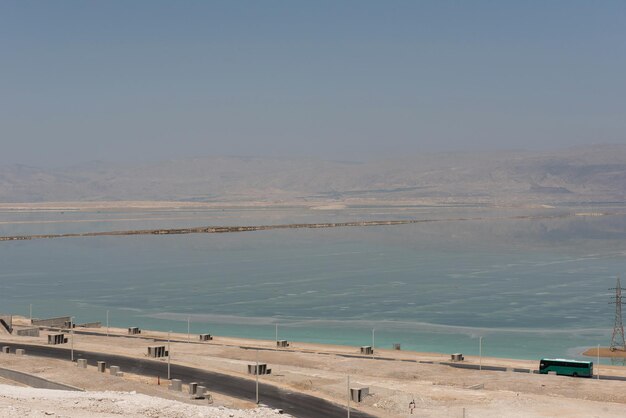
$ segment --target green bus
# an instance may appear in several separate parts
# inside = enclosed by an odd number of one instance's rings
[[[557,375],[564,375],[578,377],[593,377],[593,362],[561,359],[540,359],[539,374],[547,374],[550,372],[556,372]]]

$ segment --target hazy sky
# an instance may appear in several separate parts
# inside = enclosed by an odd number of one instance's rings
[[[153,160],[196,155],[307,155],[337,159],[357,159],[427,151],[500,148],[532,149],[594,143],[626,143],[626,1],[613,1],[363,1],[129,1],[52,1],[2,0],[0,8],[0,164],[58,165],[97,159],[115,161]]]

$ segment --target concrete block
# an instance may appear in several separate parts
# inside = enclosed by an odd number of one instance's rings
[[[249,364],[248,367],[248,374],[257,375],[263,375],[267,374],[267,364],[263,363],[259,363],[258,366],[258,371],[257,369],[257,365],[255,364]]]
[[[289,344],[287,340],[280,340],[276,341],[276,346],[280,348],[286,348],[290,345]]]
[[[203,399],[206,392],[206,387],[204,386],[198,386],[198,388],[196,391],[196,399]]]
[[[350,389],[351,400],[358,403],[362,401],[364,397],[368,395],[369,393],[369,387],[358,387],[354,388],[350,388]]]
[[[52,334],[48,334],[48,344],[53,345],[63,344],[68,342],[68,340],[65,334],[61,333],[50,333]]]
[[[97,370],[102,373],[105,373],[106,371],[106,362],[104,361],[97,361]]]
[[[393,345],[393,349],[396,350],[401,350],[401,344],[399,343],[394,343]]]
[[[87,367],[87,360],[85,359],[78,359],[76,363],[78,368],[82,368],[86,369]]]
[[[5,354],[9,354],[10,352],[10,347],[8,346],[3,346],[1,352]]]
[[[141,333],[141,330],[137,327],[129,327],[128,330],[128,334],[131,335],[136,335]]]
[[[120,371],[120,368],[121,367],[112,365],[109,369],[110,373],[110,375],[117,376]]]
[[[202,341],[209,341],[213,339],[214,338],[210,335],[212,334],[200,334],[199,336],[199,340]]]
[[[190,395],[195,395],[197,391],[198,384],[195,382],[190,382],[188,386],[188,390]]]
[[[124,377],[124,372],[118,372],[116,376],[119,377]]]
[[[147,350],[147,355],[154,358],[167,357],[168,353],[168,352],[165,348],[165,346],[149,346]]]
[[[170,385],[168,387],[169,390],[176,391],[182,391],[182,381],[179,379],[173,379],[170,381]]]
[[[16,348],[15,353],[17,356],[21,356],[25,355],[25,349],[17,349]]]
[[[206,399],[208,404],[213,404],[213,398],[211,394],[207,393],[205,393],[205,399]]]
[[[370,346],[363,346],[360,348],[360,352],[361,354],[370,355],[374,353],[374,352],[373,348]]]
[[[464,357],[463,354],[459,353],[453,353],[455,354],[451,354],[451,361],[456,361],[454,362],[460,361],[464,361]]]

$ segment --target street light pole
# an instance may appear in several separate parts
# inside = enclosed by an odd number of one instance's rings
[[[375,328],[373,328],[372,331],[372,358],[374,358],[375,346]]]
[[[168,331],[168,354],[167,373],[168,379],[169,381],[171,377],[170,372],[170,355],[171,357],[170,350],[171,352],[170,345],[170,335],[171,331]]]
[[[350,418],[350,404],[351,398],[350,381],[350,377],[348,374],[347,379],[347,390],[348,394],[347,403],[347,417]]]
[[[597,348],[597,359],[596,372],[597,378],[599,381],[600,377],[599,371],[600,359],[599,361],[600,355],[600,346],[598,343]]]
[[[74,319],[73,315],[70,319],[70,324],[71,330],[70,328],[71,338],[71,360],[73,363],[74,359]]]
[[[258,352],[258,348],[256,351],[256,369],[255,373],[256,377],[256,404],[259,404],[259,369]]]
[[[482,370],[482,336],[480,336],[479,339],[479,370]]]
[[[188,343],[190,342],[190,317],[188,317]]]
[[[109,310],[107,310],[106,313],[106,332],[107,338],[109,335]]]
[[[278,323],[276,323],[275,326],[275,339],[277,343],[278,341]]]

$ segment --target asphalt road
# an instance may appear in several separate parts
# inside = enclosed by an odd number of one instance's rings
[[[335,404],[320,398],[296,392],[290,391],[259,382],[259,402],[271,408],[280,409],[296,417],[308,418],[329,417],[347,417],[347,411],[345,406]],[[211,391],[254,402],[256,398],[255,381],[247,379],[175,364],[171,364],[171,379],[181,379],[185,383],[196,382]],[[135,358],[111,354],[74,350],[74,359],[85,358],[89,364],[95,366],[97,361],[106,361],[108,366],[113,365],[119,366],[123,372],[165,378],[167,377],[167,362]],[[24,348],[27,355],[70,360],[70,349],[64,348],[0,342],[1,346],[10,346],[13,353],[16,348]],[[350,416],[354,418],[373,418],[373,416],[353,409]]]

